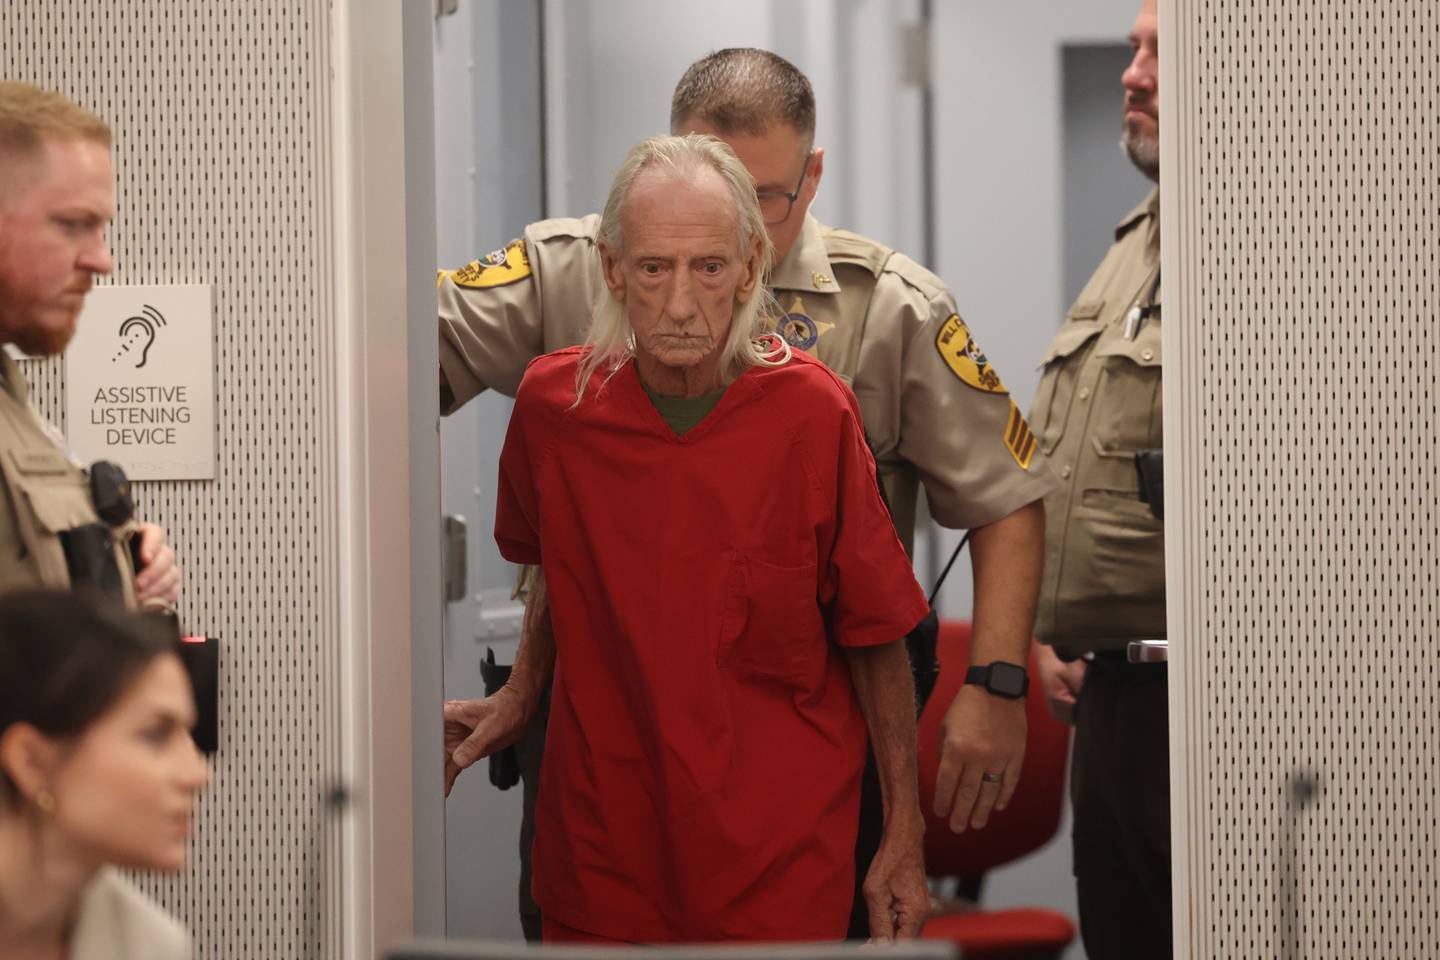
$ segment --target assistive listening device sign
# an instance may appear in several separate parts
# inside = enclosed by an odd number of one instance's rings
[[[111,460],[121,465],[132,480],[215,479],[215,409],[212,296],[208,285],[173,285],[169,286],[103,286],[91,290],[79,319],[75,336],[65,353],[66,403],[66,438],[80,461]]]

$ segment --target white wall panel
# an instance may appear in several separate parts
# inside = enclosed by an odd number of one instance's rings
[[[1162,4],[1163,232],[1169,521],[1168,563],[1178,953],[1188,957],[1440,957],[1440,613],[1435,602],[1440,566],[1440,468],[1434,437],[1440,418],[1440,163],[1440,4],[1411,0],[1167,0]]]
[[[171,0],[99,3],[76,0],[9,0],[0,7],[3,75],[62,90],[106,118],[114,127],[119,182],[113,283],[200,283],[214,285],[218,471],[215,481],[137,483],[141,513],[167,527],[185,574],[184,619],[189,628],[221,637],[221,750],[212,761],[213,783],[200,802],[190,867],[180,877],[148,880],[145,884],[192,929],[202,958],[339,957],[341,851],[338,810],[328,801],[341,776],[334,377],[336,314],[333,297],[330,4],[322,0],[271,0],[263,3],[201,4]],[[63,426],[62,364],[52,360],[26,364],[37,403],[48,418]]]

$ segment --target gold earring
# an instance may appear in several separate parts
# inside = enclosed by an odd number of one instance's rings
[[[42,814],[48,816],[54,814],[56,807],[56,801],[52,793],[42,788],[35,796],[35,804]]]

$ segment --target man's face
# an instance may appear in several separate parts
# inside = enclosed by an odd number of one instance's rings
[[[676,370],[716,363],[727,338],[737,304],[749,300],[759,279],[760,244],[758,237],[750,251],[741,250],[734,203],[721,175],[708,168],[689,175],[645,170],[634,181],[621,214],[622,250],[600,247],[608,286],[622,305],[635,338],[637,359]]]
[[[1155,181],[1159,181],[1158,72],[1158,24],[1156,0],[1144,0],[1131,32],[1130,41],[1134,54],[1131,64],[1122,75],[1122,84],[1125,90],[1123,132],[1122,143],[1131,160],[1146,176]]]
[[[96,274],[108,274],[113,266],[105,235],[115,207],[114,169],[107,147],[85,139],[46,140],[37,159],[12,161],[6,168],[20,168],[23,174],[7,188],[0,189],[0,343],[13,343],[31,355],[49,355],[61,352],[74,334],[76,320]]]
[[[774,123],[761,135],[723,133],[701,121],[692,120],[686,122],[673,132],[679,135],[695,133],[713,136],[725,142],[753,176],[758,194],[775,196],[794,193],[799,187],[799,194],[785,219],[777,223],[767,223],[766,228],[774,247],[774,259],[777,264],[788,254],[802,230],[806,215],[817,192],[823,170],[823,149],[817,147],[811,155],[808,138],[801,136],[789,123]],[[782,214],[787,201],[778,200]]]

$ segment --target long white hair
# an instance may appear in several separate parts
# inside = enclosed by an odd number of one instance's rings
[[[722,384],[727,385],[753,365],[782,365],[790,359],[792,349],[780,338],[767,337],[780,311],[767,287],[774,249],[765,228],[752,177],[727,145],[712,136],[693,134],[682,136],[660,136],[644,140],[631,149],[613,181],[598,229],[598,242],[615,254],[624,249],[620,215],[636,178],[642,171],[658,165],[678,175],[708,168],[723,178],[736,205],[739,249],[748,254],[758,237],[762,249],[759,275],[754,292],[745,302],[735,304],[730,330],[722,348],[719,367]],[[602,369],[607,380],[632,359],[634,340],[623,306],[606,285],[599,296],[577,375],[577,406],[594,372]]]

